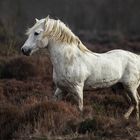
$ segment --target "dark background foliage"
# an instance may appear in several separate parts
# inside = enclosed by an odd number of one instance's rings
[[[139,11],[140,4],[140,0],[106,0],[108,1],[102,0],[60,0],[20,0],[0,0],[0,24],[1,30],[0,35],[1,41],[6,39],[4,35],[7,34],[11,37],[15,36],[20,39],[24,37],[24,33],[26,28],[31,26],[34,22],[34,18],[43,18],[49,15],[54,18],[58,18],[70,26],[74,32],[81,36],[84,41],[91,41],[98,37],[98,36],[103,37],[104,34],[109,36],[110,34],[119,36],[123,36],[131,38],[138,37],[140,33],[140,9]]]

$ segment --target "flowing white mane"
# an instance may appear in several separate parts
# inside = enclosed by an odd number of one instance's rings
[[[46,19],[42,19],[42,22],[45,22],[45,30],[44,37],[48,37],[48,38],[56,40],[54,41],[59,41],[63,43],[74,44],[83,52],[87,52],[86,51],[90,52],[91,51],[87,49],[76,35],[70,30],[68,26],[66,26],[63,22],[59,20],[51,19],[48,17]],[[40,26],[41,22],[37,22],[33,27],[29,28],[26,34],[30,34],[32,32]]]

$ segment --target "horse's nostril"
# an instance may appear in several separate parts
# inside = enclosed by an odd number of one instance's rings
[[[22,47],[21,49],[22,53],[24,53],[24,49]]]
[[[31,53],[31,49],[27,49],[29,50],[26,52]]]

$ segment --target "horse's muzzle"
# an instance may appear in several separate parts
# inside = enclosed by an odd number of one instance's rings
[[[21,48],[22,53],[27,56],[29,56],[31,53],[31,49],[29,49]]]

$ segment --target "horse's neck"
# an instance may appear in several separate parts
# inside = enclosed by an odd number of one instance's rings
[[[58,69],[62,69],[63,71],[63,69],[68,67],[69,66],[74,66],[74,67],[78,65],[77,63],[82,63],[86,65],[89,63],[89,64],[93,64],[93,63],[96,59],[98,56],[98,54],[90,52],[91,51],[84,52],[78,48],[78,47],[73,44],[69,45],[66,44],[50,43],[48,47],[51,60],[54,68]]]
[[[48,47],[49,52],[51,60],[54,66],[55,65],[59,65],[67,62],[72,61],[73,58],[76,58],[77,54],[80,54],[80,50],[78,50],[78,48],[72,44],[72,45],[63,44],[61,43],[57,43],[51,42]]]

